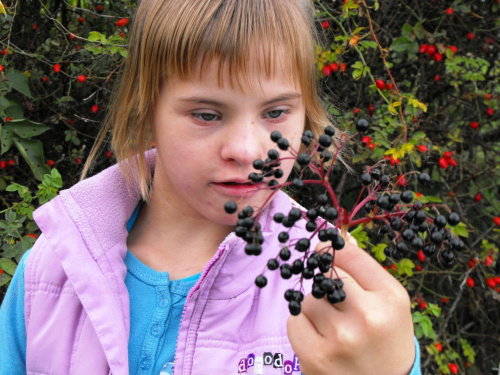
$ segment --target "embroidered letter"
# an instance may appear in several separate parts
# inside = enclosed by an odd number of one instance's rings
[[[247,368],[253,367],[255,362],[255,355],[252,353],[247,356]]]
[[[238,368],[238,374],[246,373],[247,371],[247,360],[246,358],[242,358],[239,363]]]
[[[293,369],[293,365],[292,361],[287,360],[284,364],[284,374],[287,375],[292,375]]]
[[[299,372],[300,370],[299,361],[295,354],[294,356],[293,361],[293,371],[295,372]]]
[[[263,362],[265,366],[269,366],[273,364],[273,354],[270,352],[265,352],[263,358]]]
[[[263,357],[257,357],[256,356],[255,361],[254,375],[259,375],[263,374]]]
[[[279,353],[276,353],[274,356],[273,367],[276,368],[283,368],[283,354]]]

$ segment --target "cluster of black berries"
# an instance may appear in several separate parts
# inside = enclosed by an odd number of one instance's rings
[[[235,229],[235,235],[247,242],[245,249],[246,255],[260,255],[262,251],[262,245],[264,241],[260,228],[260,224],[253,218],[254,210],[251,206],[245,206],[238,214],[238,218]],[[237,212],[237,204],[233,201],[228,201],[225,205],[225,211],[230,214]]]
[[[460,221],[459,215],[453,212],[447,217],[440,215],[433,219],[429,217],[422,202],[417,201],[412,204],[414,197],[411,191],[404,191],[400,194],[396,192],[385,191],[391,183],[391,177],[383,173],[375,167],[370,173],[366,173],[361,176],[361,181],[363,185],[372,187],[372,192],[376,191],[374,199],[365,203],[363,208],[366,213],[371,213],[377,206],[379,221],[379,234],[387,236],[391,243],[385,250],[385,255],[396,261],[400,260],[404,257],[408,257],[410,248],[416,251],[422,250],[426,257],[431,257],[437,253],[440,264],[446,268],[453,265],[455,257],[454,251],[462,251],[465,246],[463,242],[455,237],[445,228],[447,223],[451,226],[456,226]],[[418,176],[420,184],[427,185],[430,181],[430,176],[426,173],[422,173]]]
[[[304,297],[302,285],[303,280],[313,279],[312,295],[318,298],[326,298],[332,303],[337,303],[345,300],[345,293],[342,288],[343,284],[340,279],[333,279],[324,275],[333,269],[334,261],[333,251],[342,249],[345,245],[345,241],[335,228],[331,227],[327,222],[334,222],[339,216],[336,208],[332,206],[326,194],[317,194],[316,203],[313,207],[306,211],[293,207],[287,214],[281,213],[274,214],[273,220],[283,226],[284,230],[278,234],[278,240],[282,245],[276,257],[268,260],[267,265],[267,270],[279,272],[281,277],[286,280],[295,275],[300,275],[300,290],[289,289],[284,295],[289,304],[289,310],[292,315],[298,315],[301,310],[301,303]],[[272,177],[267,185],[273,190],[286,185],[299,189],[305,186],[302,175],[284,184],[279,184],[276,179],[283,176],[283,171],[279,168],[280,164],[278,151],[273,149],[268,151],[268,158],[264,160],[254,160],[253,167],[260,172],[250,174],[249,179],[255,183],[260,183],[266,178]],[[334,141],[335,130],[332,126],[328,126],[318,140],[314,140],[314,134],[308,130],[304,132],[301,141],[308,150],[297,155],[296,160],[301,169],[305,170],[310,164],[314,153],[320,153],[320,161],[324,163],[332,159],[332,155],[329,149]],[[252,208],[248,206],[238,213],[238,219],[235,230],[236,235],[246,241],[245,252],[249,255],[260,255],[263,241],[259,225],[252,216],[254,212]],[[311,233],[310,237],[298,238],[290,238],[289,230],[301,219],[306,219],[306,230]],[[271,132],[271,138],[281,150],[289,149],[289,142],[277,131]],[[320,252],[310,248],[311,240],[315,235],[325,245]],[[261,288],[267,286],[267,278],[263,275],[259,275],[255,281],[256,285]],[[225,208],[226,212],[232,214],[238,210],[235,202],[226,202]],[[291,255],[294,251],[298,253],[299,257]]]

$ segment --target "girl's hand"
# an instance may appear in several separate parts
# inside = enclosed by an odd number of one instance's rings
[[[335,253],[335,267],[339,276],[343,280],[346,300],[333,306],[325,298],[318,300],[309,294],[302,303],[302,313],[297,316],[291,316],[287,324],[288,336],[299,361],[302,373],[306,375],[321,375],[334,374],[343,375],[360,374],[406,375],[410,373],[415,357],[414,335],[409,296],[404,287],[367,253],[352,243],[347,242],[344,249]]]

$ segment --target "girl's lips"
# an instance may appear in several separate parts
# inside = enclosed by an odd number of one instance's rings
[[[252,183],[247,181],[243,183],[235,182],[217,182],[212,184],[216,189],[220,191],[224,194],[230,196],[239,197],[243,196],[248,197],[256,193],[258,190],[260,184]]]

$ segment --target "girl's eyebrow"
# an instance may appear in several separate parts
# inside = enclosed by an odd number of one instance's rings
[[[211,105],[225,109],[228,108],[228,105],[224,103],[211,99],[205,97],[197,96],[191,96],[187,97],[182,97],[178,98],[179,101],[188,103],[203,104]],[[262,105],[265,106],[278,102],[297,99],[299,99],[303,96],[300,94],[295,92],[286,93],[282,94],[263,103]]]

